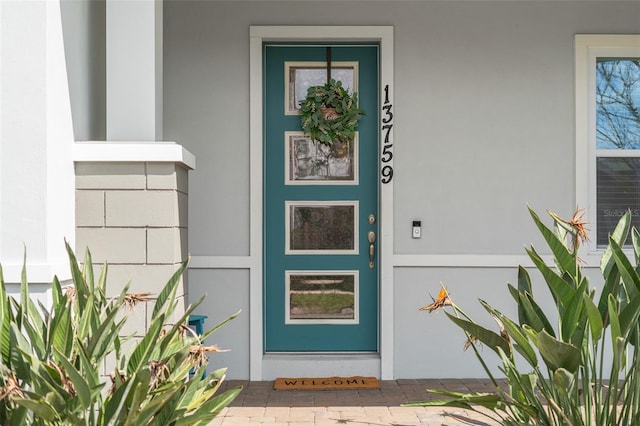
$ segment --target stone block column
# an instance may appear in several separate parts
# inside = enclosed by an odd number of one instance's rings
[[[94,267],[99,268],[104,262],[108,263],[107,290],[109,296],[116,296],[130,282],[129,293],[152,293],[154,298],[183,261],[188,259],[187,233],[188,229],[188,171],[196,167],[193,155],[176,143],[158,142],[143,143],[85,142],[76,144],[75,160],[76,182],[76,249],[78,257],[82,260],[86,248],[90,250]],[[139,305],[130,315],[132,319],[123,334],[143,335],[147,329],[153,303]],[[187,276],[183,277],[177,294],[183,302],[175,315],[183,315],[188,293]]]

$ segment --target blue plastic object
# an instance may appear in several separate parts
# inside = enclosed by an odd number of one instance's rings
[[[194,328],[195,332],[199,335],[202,335],[204,332],[204,323],[208,316],[202,315],[191,315],[189,316],[189,320],[188,322],[190,327]]]
[[[204,333],[204,323],[208,316],[202,315],[190,315],[188,322],[189,326],[194,329],[196,333],[200,336]],[[206,370],[202,375],[202,379],[206,379]],[[195,374],[195,369],[190,370],[190,375]]]

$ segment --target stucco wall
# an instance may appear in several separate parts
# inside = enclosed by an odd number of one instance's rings
[[[191,224],[199,224],[191,239],[192,254],[241,255],[248,254],[248,82],[249,76],[248,25],[295,24],[349,25],[382,24],[395,26],[395,252],[405,254],[520,253],[522,244],[535,236],[529,223],[526,202],[538,209],[550,208],[569,214],[575,206],[574,183],[574,127],[573,37],[575,33],[631,33],[640,31],[640,4],[636,2],[353,2],[328,3],[306,2],[202,2],[168,1],[165,6],[165,137],[183,143],[200,161],[193,177],[194,205]],[[423,220],[423,239],[410,238],[410,222],[414,217]],[[208,196],[217,182],[216,193],[225,203]]]
[[[106,89],[106,68],[105,0],[60,0],[64,37],[64,42],[70,91],[71,104],[73,119],[75,141],[100,140],[106,140],[106,105],[105,101]]]
[[[249,378],[249,324],[250,314],[248,298],[249,292],[249,274],[246,270],[228,269],[190,269],[189,274],[189,299],[193,302],[206,295],[202,308],[197,311],[208,316],[205,323],[207,329],[211,328],[223,321],[241,309],[241,314],[215,332],[205,343],[209,345],[217,345],[220,349],[229,351],[210,355],[208,368],[212,370],[218,368],[229,367],[228,378]]]
[[[396,268],[394,275],[394,364],[396,377],[482,375],[469,353],[448,358],[448,354],[461,354],[462,339],[444,317],[416,312],[421,302],[437,292],[440,280],[450,286],[453,294],[471,300],[481,296],[508,310],[512,306],[503,284],[514,279],[516,263],[494,267],[469,268],[467,255],[521,255],[523,244],[543,245],[526,211],[527,203],[542,213],[547,208],[569,216],[575,207],[574,124],[574,33],[640,33],[640,1],[541,2],[537,1],[351,1],[330,2],[298,1],[164,1],[164,137],[182,144],[198,158],[198,168],[190,174],[189,249],[193,256],[232,258],[232,263],[249,255],[249,29],[250,25],[394,25],[394,155],[394,254],[399,255],[445,255],[447,263]],[[218,320],[220,305],[248,308],[249,275],[241,266],[233,272],[203,267],[190,276],[191,289],[214,296],[199,312]],[[224,346],[242,354],[248,346],[249,321],[242,318],[224,338]],[[247,377],[248,357],[228,356],[229,377]],[[411,239],[410,226],[413,219],[423,220],[422,239]],[[96,124],[76,121],[95,118],[77,114],[74,107],[74,127],[94,128]],[[70,81],[72,91],[87,90]],[[434,331],[438,347],[430,339]]]
[[[523,255],[523,244],[543,246],[525,208],[528,203],[540,212],[548,208],[569,216],[575,207],[574,162],[574,33],[640,33],[640,2],[293,2],[165,2],[165,135],[182,143],[198,157],[199,167],[192,175],[190,251],[196,255],[242,256],[249,254],[248,117],[249,76],[248,31],[249,25],[394,25],[395,194],[394,253],[401,255]],[[417,312],[419,303],[438,291],[438,283],[443,280],[472,312],[479,315],[475,297],[484,297],[507,311],[514,309],[504,283],[515,280],[516,266],[501,268],[467,268],[454,260],[455,267],[424,267],[396,268],[394,275],[394,373],[396,377],[483,376],[471,353],[462,353],[463,336],[443,316]],[[422,219],[423,237],[417,241],[410,237],[411,220]],[[230,375],[234,375],[234,359],[230,359]]]

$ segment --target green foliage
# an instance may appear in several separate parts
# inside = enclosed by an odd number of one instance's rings
[[[312,294],[299,293],[291,295],[291,306],[309,310],[313,313],[338,313],[345,308],[352,307],[354,302],[354,297],[353,293],[349,294],[330,293]]]
[[[342,86],[342,82],[332,79],[323,86],[312,86],[308,88],[307,97],[300,103],[301,125],[305,134],[318,141],[327,145],[332,145],[334,141],[349,141],[353,140],[358,122],[365,111],[358,108],[358,101],[357,92],[350,95],[346,89]],[[335,112],[327,113],[325,108],[334,108]]]
[[[518,268],[518,287],[508,284],[508,290],[519,308],[517,321],[509,318],[480,299],[481,304],[498,325],[498,332],[480,326],[450,299],[441,301],[440,306],[451,306],[453,313],[448,315],[466,334],[477,358],[495,385],[495,393],[468,394],[444,393],[449,399],[413,403],[409,405],[464,407],[486,414],[480,407],[490,410],[488,416],[504,425],[622,425],[640,424],[640,349],[637,344],[640,340],[640,266],[634,267],[622,249],[630,233],[636,266],[640,257],[640,235],[635,228],[630,230],[630,213],[624,214],[611,236],[600,262],[604,285],[598,296],[583,273],[577,250],[587,237],[582,217],[577,210],[572,220],[567,221],[552,213],[553,227],[547,227],[530,208],[530,214],[553,255],[555,268],[549,267],[533,246],[526,250],[553,297],[555,312],[546,314],[536,301],[529,273],[522,267]],[[476,342],[480,342],[495,352],[501,360],[500,371],[505,375],[508,386],[501,387],[484,360]],[[559,318],[554,329],[550,317]]]
[[[52,305],[50,309],[40,304],[36,305],[30,296],[24,267],[19,301],[8,296],[0,267],[0,425],[207,425],[240,391],[240,387],[215,395],[224,379],[225,369],[217,370],[205,376],[206,351],[214,351],[216,347],[204,347],[200,341],[205,336],[197,336],[186,327],[189,315],[202,300],[190,307],[173,323],[173,318],[178,318],[176,294],[181,275],[187,266],[185,261],[158,295],[147,333],[140,341],[121,337],[127,311],[132,305],[148,301],[145,295],[129,295],[126,288],[115,298],[106,297],[106,264],[97,280],[93,274],[91,257],[88,251],[82,269],[67,243],[73,285],[63,287],[56,277],[52,284]],[[106,365],[116,365],[114,369],[101,376]]]

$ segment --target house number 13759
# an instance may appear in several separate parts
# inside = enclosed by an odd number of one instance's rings
[[[385,184],[390,182],[393,177],[393,168],[392,164],[393,154],[393,145],[392,140],[390,137],[393,126],[393,115],[392,108],[393,106],[389,99],[389,85],[385,85],[384,90],[384,103],[382,107],[382,126],[381,128],[384,139],[381,156],[382,167],[381,170],[381,182]]]

